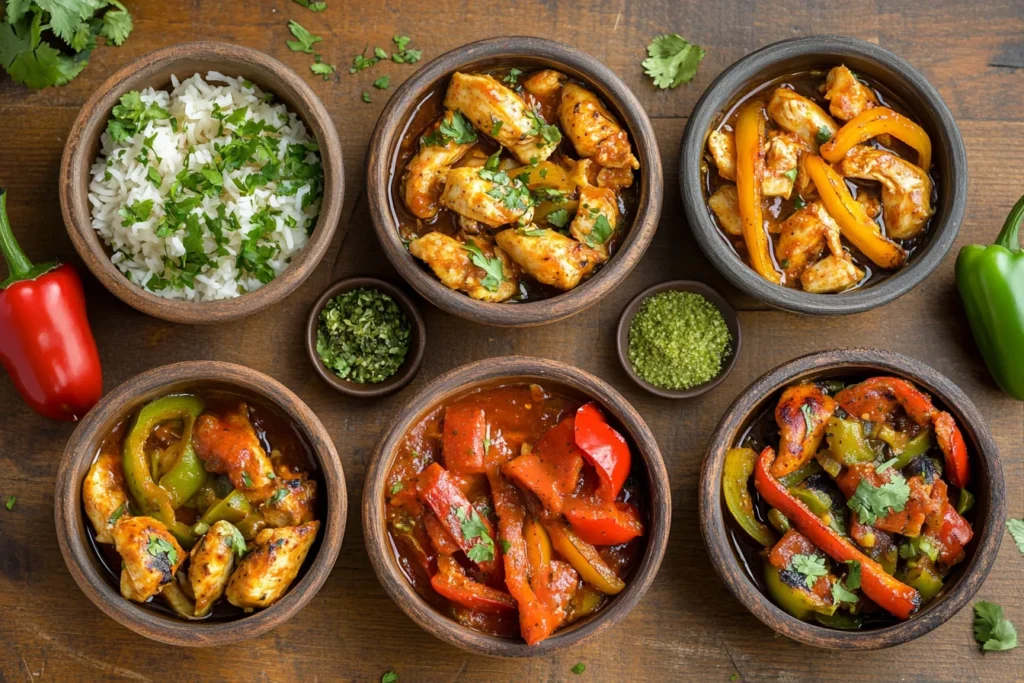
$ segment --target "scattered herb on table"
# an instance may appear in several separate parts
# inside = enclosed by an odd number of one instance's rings
[[[1024,520],[1009,518],[1006,522],[1007,527],[1020,553],[1024,555]]]
[[[732,338],[721,312],[706,298],[696,293],[679,291],[665,291],[646,298],[630,324],[629,333],[628,358],[634,370],[642,379],[660,388],[674,390],[688,389],[713,379],[721,370],[723,361],[728,356]]]
[[[688,83],[694,78],[697,69],[705,55],[705,51],[700,47],[690,43],[677,34],[664,34],[655,37],[647,47],[648,57],[642,63],[646,74],[652,78],[655,85],[662,89],[675,88],[684,83]]]
[[[385,90],[389,88],[390,82],[390,76],[385,75],[378,78],[373,82],[373,86],[378,89]]]
[[[321,57],[318,53],[315,57],[315,62],[310,67],[311,72],[315,74],[323,77],[323,80],[329,80],[331,75],[335,72],[335,67],[332,65],[321,61]]]
[[[399,678],[397,673],[393,671],[389,671],[382,675],[381,679],[381,683],[397,683]]]
[[[362,101],[365,103],[372,103],[372,100],[369,92],[363,90],[362,95]]]
[[[586,664],[579,662],[569,670],[574,674],[579,675],[583,673],[586,668]]]
[[[980,601],[974,604],[975,618],[973,624],[975,639],[982,644],[983,651],[1003,651],[1017,648],[1017,634],[1014,625],[1004,617],[1003,610],[999,605],[985,601]]]
[[[5,502],[5,508],[9,511],[13,511],[16,501],[16,497],[13,495],[9,495]]]
[[[396,35],[392,39],[396,47],[396,51],[391,56],[392,61],[396,63],[413,64],[419,61],[422,56],[422,50],[411,49],[407,47],[411,41],[410,36]]]
[[[324,12],[327,8],[327,2],[321,1],[312,2],[309,0],[293,0],[293,2],[314,12]]]
[[[323,39],[311,33],[298,23],[293,20],[287,26],[296,40],[287,42],[288,47],[293,51],[314,54],[313,45]]]
[[[411,324],[392,297],[373,288],[360,288],[345,292],[330,300],[320,312],[316,349],[323,363],[340,378],[363,384],[382,382],[396,373],[406,358],[411,342]]]

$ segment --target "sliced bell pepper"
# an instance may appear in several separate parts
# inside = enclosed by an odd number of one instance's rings
[[[768,233],[765,227],[762,203],[762,183],[765,172],[765,150],[766,124],[764,103],[759,100],[752,100],[740,110],[735,127],[736,159],[736,181],[743,235],[752,267],[759,275],[776,284],[780,284],[782,276],[774,264]]]
[[[176,508],[192,498],[206,482],[209,476],[202,462],[196,454],[191,441],[191,437],[195,421],[194,417],[187,416],[183,419],[184,427],[179,443],[171,447],[179,452],[177,458],[166,473],[159,480],[159,485],[170,494],[172,507]]]
[[[522,455],[501,467],[502,473],[536,495],[547,510],[557,514],[562,511],[564,497],[574,491],[583,465],[583,453],[575,443],[574,416],[569,416],[541,436],[530,453]]]
[[[551,188],[567,193],[575,192],[577,184],[564,168],[550,161],[542,161],[537,164],[524,166],[508,170],[507,174],[509,178],[521,180],[531,191],[540,188]]]
[[[427,511],[423,518],[424,526],[434,548],[440,553],[448,555],[452,555],[460,550],[459,546],[433,513]]]
[[[422,502],[429,506],[453,539],[468,557],[477,564],[484,573],[492,574],[498,570],[497,563],[498,551],[494,540],[495,536],[493,527],[488,519],[480,515],[458,487],[452,475],[439,464],[435,462],[426,468],[420,476],[418,494]]]
[[[577,410],[574,424],[575,442],[588,462],[596,468],[599,479],[597,494],[604,500],[610,502],[615,500],[628,476],[631,468],[631,455],[629,447],[624,437],[607,423],[599,408],[593,403],[587,403]]]
[[[484,443],[486,436],[486,418],[483,409],[469,406],[454,405],[447,408],[444,415],[442,443],[444,464],[448,471],[454,474],[466,474],[481,473],[485,472],[484,461],[485,453]]]
[[[920,556],[909,561],[899,578],[919,591],[923,601],[927,602],[940,592],[943,586],[942,578],[932,562],[925,556]]]
[[[560,520],[545,520],[544,525],[549,534],[553,547],[579,574],[583,579],[605,594],[612,595],[619,593],[625,588],[625,584],[605,562],[595,548],[581,539],[570,527]]]
[[[546,531],[541,524],[532,518],[526,518],[523,530],[523,536],[526,543],[527,556],[532,575],[537,575],[549,571],[552,554],[552,549],[550,539]]]
[[[577,589],[570,603],[566,619],[566,623],[572,623],[581,619],[595,612],[603,605],[606,600],[606,596],[588,584],[584,584]]]
[[[893,468],[899,470],[907,466],[912,460],[928,451],[935,445],[932,429],[927,428],[908,440],[902,448],[895,452],[897,460],[893,465]]]
[[[841,419],[833,416],[829,421],[826,428],[826,438],[832,458],[836,460],[843,465],[849,466],[861,463],[874,461],[878,454],[871,448],[866,439],[863,430],[863,422],[853,419]]]
[[[937,534],[937,539],[941,545],[939,560],[941,564],[948,567],[956,564],[964,558],[964,547],[969,543],[973,536],[973,530],[969,522],[958,513],[948,501],[943,510],[942,525]]]
[[[757,456],[756,452],[749,448],[736,448],[727,452],[724,465],[723,480],[723,495],[728,509],[735,520],[753,539],[765,547],[771,547],[777,539],[770,529],[755,517],[752,500],[748,488],[748,484]]]
[[[881,234],[877,226],[868,216],[862,205],[853,198],[842,177],[821,158],[815,155],[806,155],[805,167],[812,180],[827,211],[838,224],[843,235],[877,266],[889,270],[901,267],[906,262],[906,252],[902,247]]]
[[[472,580],[460,571],[450,571],[440,571],[431,578],[431,585],[437,593],[449,600],[472,610],[489,613],[514,612],[517,608],[516,602],[509,594]]]
[[[607,546],[625,543],[643,534],[643,525],[636,506],[623,502],[609,502],[574,496],[565,498],[563,513],[578,537],[590,544],[600,546]]]
[[[843,125],[827,143],[821,146],[820,151],[821,156],[832,164],[838,162],[855,146],[875,137],[886,134],[893,136],[917,151],[918,155],[918,165],[926,171],[930,168],[932,151],[930,138],[921,126],[887,107],[873,107],[864,111]]]
[[[781,482],[790,488],[799,484],[811,476],[824,471],[824,469],[817,459],[812,459],[794,471],[779,478]],[[753,456],[750,460],[750,470],[752,473],[753,463],[758,454],[751,449]]]
[[[813,544],[838,562],[860,561],[862,570],[862,589],[865,595],[881,607],[898,618],[907,619],[915,612],[920,603],[920,596],[917,591],[888,575],[878,563],[860,551],[848,540],[830,527],[793,496],[768,470],[775,458],[774,450],[767,446],[756,460],[754,472],[755,487],[768,504],[778,509],[790,519],[796,529],[808,538]]]
[[[201,518],[201,522],[211,526],[218,521],[225,520],[233,524],[239,523],[248,515],[252,513],[251,505],[243,492],[236,489],[224,498],[211,505]]]
[[[765,562],[764,569],[765,586],[773,602],[797,619],[807,620],[817,613],[828,615],[834,614],[837,608],[836,604],[827,602],[819,596],[802,586],[791,586],[783,580],[780,568]]]
[[[966,444],[964,439],[952,415],[944,410],[936,414],[933,423],[937,440],[944,455],[946,473],[951,483],[958,488],[965,488],[970,482],[970,472]]]

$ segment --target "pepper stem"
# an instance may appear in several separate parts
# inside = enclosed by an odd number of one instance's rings
[[[9,269],[9,280],[14,281],[19,280],[32,269],[32,264],[20,247],[14,235],[7,215],[6,206],[7,191],[0,187],[0,249]]]
[[[1020,252],[1021,250],[1019,234],[1024,217],[1024,195],[1017,202],[1011,210],[1000,232],[995,241],[996,245],[1002,246],[1012,252]]]

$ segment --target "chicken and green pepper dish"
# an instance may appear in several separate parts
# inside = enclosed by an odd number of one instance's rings
[[[974,534],[966,517],[973,505],[966,443],[951,413],[936,408],[929,396],[903,379],[881,375],[848,385],[835,380],[793,385],[783,391],[776,405],[755,421],[739,448],[727,452],[723,477],[723,498],[736,528],[733,537],[751,577],[777,605],[796,618],[842,629],[882,626],[910,618],[942,591],[945,579],[965,557],[965,548]]]
[[[705,167],[707,204],[721,230],[746,263],[769,282],[814,293],[836,293],[850,290],[903,267],[927,234],[936,203],[935,183],[931,173],[932,144],[926,131],[906,114],[906,107],[882,88],[841,65],[827,71],[802,72],[762,85],[722,116],[721,122],[708,134]]]
[[[594,403],[581,401],[536,384],[488,387],[439,406],[417,423],[403,439],[386,481],[386,523],[400,566],[417,593],[437,609],[467,627],[489,634],[523,638],[529,645],[539,643],[560,628],[597,612],[610,598],[624,589],[630,573],[643,553],[646,510],[639,484],[631,474],[631,448]]]
[[[157,598],[164,607],[187,620],[226,616],[268,607],[280,599],[297,576],[317,536],[316,480],[311,478],[312,468],[308,450],[287,420],[264,407],[229,394],[218,393],[169,395],[146,404],[133,416],[118,423],[104,439],[81,487],[85,512],[92,525],[97,550],[119,584],[122,597],[144,604]]]
[[[626,229],[635,201],[634,172],[640,167],[626,131],[592,90],[557,71],[509,68],[490,72],[452,74],[444,93],[432,93],[418,109],[400,145],[395,164],[394,209],[403,241],[412,255],[428,266],[443,284],[478,300],[490,302],[538,300],[575,288],[611,258]]]

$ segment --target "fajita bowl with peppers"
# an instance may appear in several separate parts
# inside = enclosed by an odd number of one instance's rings
[[[477,653],[509,657],[540,656],[569,647],[613,626],[637,604],[654,578],[665,550],[670,518],[668,480],[655,440],[639,415],[608,385],[587,373],[554,361],[514,356],[473,363],[442,376],[413,399],[385,431],[374,452],[364,488],[363,520],[369,556],[384,587],[403,610],[425,630],[452,644]]]
[[[949,619],[970,599],[989,571],[998,548],[1004,515],[1003,480],[994,442],[972,403],[949,380],[925,365],[899,354],[867,349],[849,349],[811,354],[776,368],[749,387],[729,410],[715,432],[702,469],[700,512],[705,543],[718,572],[732,592],[762,621],[790,638],[821,647],[861,649],[888,647],[918,637]]]

